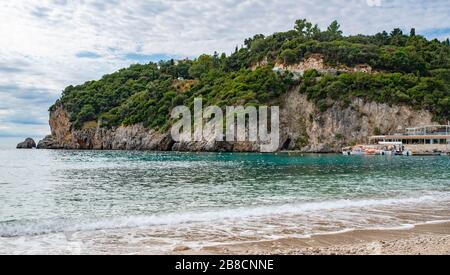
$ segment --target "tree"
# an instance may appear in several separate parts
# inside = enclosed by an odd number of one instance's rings
[[[342,36],[343,32],[340,29],[340,25],[336,20],[334,21],[333,21],[327,29],[327,31],[333,34],[335,34],[341,36]]]
[[[251,44],[250,45],[249,49],[253,52],[260,52],[264,50],[266,46],[266,40],[263,38],[258,38],[260,39],[253,40]]]
[[[312,34],[313,25],[305,19],[300,19],[295,22],[295,26],[294,29],[298,32],[301,37],[310,37]]]
[[[378,45],[388,45],[390,40],[389,39],[389,34],[385,31],[378,33],[375,36],[375,40]]]
[[[391,32],[390,37],[391,35],[391,42],[389,42],[393,45],[399,46],[403,46],[405,45],[407,41],[407,36],[405,39],[405,37],[402,30],[398,28],[396,28]]]
[[[245,39],[244,44],[247,48],[250,48],[251,47],[253,42],[259,40],[263,39],[266,37],[262,34],[258,34],[258,35],[253,36],[253,38],[251,38]]]
[[[90,104],[85,104],[81,109],[78,115],[77,122],[76,120],[76,125],[77,127],[81,127],[81,126],[84,122],[91,121],[96,119],[96,116],[94,107]]]
[[[285,49],[280,55],[280,56],[283,60],[284,64],[286,64],[288,65],[296,63],[298,58],[296,53],[294,50],[290,49]]]
[[[319,37],[321,33],[321,31],[318,25],[316,24],[315,24],[311,31],[312,37],[315,39],[319,38]]]
[[[410,32],[410,36],[412,37],[416,36],[416,29],[414,28],[412,28]]]
[[[188,60],[182,60],[178,62],[178,65],[176,65],[176,74],[175,76],[176,78],[181,77],[186,79],[189,78],[189,70],[192,64],[192,61]]]
[[[390,35],[392,36],[390,37],[395,37],[404,35],[403,34],[403,32],[400,28],[397,28],[393,29],[393,30]]]
[[[334,40],[342,37],[343,32],[340,29],[340,25],[336,20],[334,21],[333,21],[327,29],[326,33],[327,33],[329,41],[330,40]]]
[[[195,78],[199,78],[210,70],[215,67],[216,64],[215,59],[208,55],[201,55],[192,65],[189,70],[189,73],[190,77]]]

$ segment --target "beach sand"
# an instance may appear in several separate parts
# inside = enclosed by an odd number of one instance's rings
[[[175,254],[236,255],[450,255],[450,223],[440,223],[438,224],[428,224],[415,226],[414,228],[405,230],[359,230],[342,233],[314,236],[310,238],[297,238],[283,239],[275,241],[259,242],[207,247],[198,250],[180,249],[179,247]]]

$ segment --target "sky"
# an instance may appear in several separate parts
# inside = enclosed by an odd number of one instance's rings
[[[322,1],[300,0],[132,0],[128,1],[110,0],[0,0],[0,137],[42,137],[50,133],[48,122],[48,109],[60,95],[62,90],[69,85],[81,84],[135,63],[146,63],[163,59],[192,58],[204,53],[222,52],[230,53],[247,38],[260,33],[267,35],[276,32],[292,29],[296,19],[305,18],[325,29],[334,19],[339,21],[345,34],[371,34],[399,27],[408,32],[414,26],[418,34],[442,40],[450,37],[450,3],[446,0],[326,0]]]

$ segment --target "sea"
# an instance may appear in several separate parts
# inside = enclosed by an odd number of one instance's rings
[[[186,153],[113,151],[15,150],[15,142],[0,142],[0,254],[170,254],[179,246],[198,249],[210,246],[268,241],[289,238],[308,238],[315,235],[336,233],[362,229],[408,229],[420,224],[450,221],[450,156],[424,156],[403,157],[375,156],[307,155],[292,153],[267,154],[233,153]]]

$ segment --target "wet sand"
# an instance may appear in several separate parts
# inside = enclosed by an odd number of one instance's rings
[[[419,225],[411,229],[403,230],[360,230],[343,233],[314,236],[310,238],[297,238],[283,239],[275,241],[247,243],[229,245],[205,247],[198,250],[193,250],[177,248],[173,253],[181,254],[246,255],[450,255],[450,223],[441,223],[439,224],[433,224]]]

